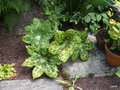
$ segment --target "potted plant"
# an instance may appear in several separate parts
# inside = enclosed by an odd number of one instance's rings
[[[115,66],[120,65],[120,23],[115,21],[116,20],[111,19],[110,22],[111,29],[108,31],[108,35],[109,33],[111,40],[112,38],[112,44],[107,45],[109,44],[105,44],[106,58],[109,64]]]
[[[101,15],[103,18],[102,20],[101,18],[102,23],[100,23],[100,30],[99,28],[96,36],[97,41],[97,45],[99,49],[104,49],[105,43],[108,43],[110,40],[110,35],[108,33],[110,26],[109,27],[110,23],[110,19],[113,15],[114,17],[113,9],[112,9]]]
[[[105,42],[106,44],[109,40],[109,36],[110,37],[108,33],[108,30],[106,29],[99,29],[99,31],[96,36],[97,42],[97,44],[98,48],[103,50],[105,45]]]

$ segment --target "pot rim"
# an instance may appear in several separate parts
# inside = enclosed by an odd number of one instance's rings
[[[109,50],[107,44],[105,42],[105,50],[113,56],[120,58],[120,56],[113,53]]]
[[[101,28],[103,29],[98,29],[98,33],[95,35],[98,36],[101,31],[109,31],[107,29]]]
[[[99,29],[97,30],[99,31],[107,31],[107,29],[101,28]]]

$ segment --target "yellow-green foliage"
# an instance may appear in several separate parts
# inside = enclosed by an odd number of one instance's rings
[[[9,64],[1,65],[0,63],[0,80],[6,79],[16,76],[16,71],[13,66],[16,64]]]

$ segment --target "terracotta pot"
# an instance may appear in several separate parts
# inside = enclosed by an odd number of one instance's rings
[[[97,42],[97,44],[98,48],[104,50],[104,47],[106,42],[99,37],[99,35],[102,31],[106,31],[106,29],[99,29],[99,31],[96,36]]]
[[[106,43],[105,46],[106,58],[108,63],[113,66],[116,66],[120,65],[120,56],[113,53],[108,49],[108,45]]]

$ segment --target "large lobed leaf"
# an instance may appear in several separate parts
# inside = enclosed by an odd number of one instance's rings
[[[25,27],[26,33],[24,37],[21,39],[25,42],[29,44],[26,48],[30,56],[30,57],[26,59],[22,65],[22,66],[26,67],[33,68],[32,75],[34,80],[35,79],[39,77],[43,74],[45,73],[48,76],[54,78],[56,78],[58,74],[58,70],[56,65],[58,65],[62,63],[60,62],[59,61],[56,57],[51,57],[51,55],[49,55],[48,50],[50,42],[50,41],[55,33],[56,31],[55,32],[52,28],[51,22],[47,20],[42,22],[39,19],[35,18],[34,17],[32,24]],[[49,59],[50,57],[50,61]]]
[[[31,46],[30,46],[28,47],[28,51],[30,47],[31,47],[32,50],[40,54],[44,54],[42,55],[46,54],[47,49],[49,46],[49,41],[53,36],[55,31],[52,29],[52,25],[51,25],[50,21],[47,20],[42,22],[38,19],[36,18],[34,18],[32,24],[25,27],[26,34],[23,38],[23,41],[29,44],[31,44]]]
[[[52,55],[58,55],[58,59],[59,57],[60,61],[65,62],[72,56],[72,59],[73,61],[77,59],[79,55],[80,57],[80,59],[83,60],[87,60],[89,56],[88,55],[88,50],[91,50],[94,46],[92,42],[87,39],[87,30],[86,30],[83,32],[76,31],[72,29],[67,30],[66,32],[60,31],[56,32],[54,39],[54,41],[50,44],[49,51]]]

